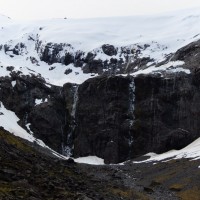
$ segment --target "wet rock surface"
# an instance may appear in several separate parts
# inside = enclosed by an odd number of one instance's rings
[[[199,84],[196,84],[197,77],[193,74],[189,75],[182,74],[174,74],[164,78],[158,75],[142,75],[135,78],[135,112],[135,119],[133,131],[134,133],[134,139],[133,151],[136,157],[148,152],[162,153],[171,149],[181,149],[190,143],[195,139],[199,137],[199,105],[200,98],[199,91]]]
[[[181,149],[199,137],[200,122],[199,124],[200,80],[198,73],[187,74],[183,73],[167,74],[164,77],[158,74],[146,75],[140,75],[134,78],[129,76],[125,77],[119,76],[102,76],[90,79],[78,86],[74,84],[68,83],[61,87],[46,84],[42,78],[33,76],[23,76],[13,73],[11,77],[4,77],[0,78],[0,100],[6,108],[15,112],[20,119],[19,124],[28,131],[34,133],[34,136],[42,140],[49,146],[55,150],[65,155],[71,155],[76,157],[94,155],[104,159],[106,163],[118,163],[133,158],[137,157],[149,152],[161,153],[173,149]]]
[[[78,90],[79,100],[77,105],[76,120],[77,124],[74,135],[74,155],[78,156],[96,155],[105,159],[105,162],[112,163],[121,162],[130,158],[137,157],[149,152],[162,153],[172,149],[181,149],[199,137],[199,103],[200,101],[198,75],[193,73],[189,75],[182,73],[169,74],[164,77],[157,75],[141,75],[134,78],[126,77],[102,77],[91,79],[80,85]],[[129,88],[131,83],[133,83],[133,89]]]
[[[95,155],[104,158],[106,163],[116,163],[128,159],[131,153],[132,138],[131,131],[132,125],[134,118],[133,111],[134,91],[134,85],[133,78],[129,77],[128,78],[120,77],[100,77],[98,78],[90,79],[78,87],[78,99],[75,118],[76,118],[76,127],[74,135],[74,156],[78,157],[82,156]]]

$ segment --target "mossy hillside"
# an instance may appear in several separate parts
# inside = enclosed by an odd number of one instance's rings
[[[120,193],[115,191],[107,191],[108,183],[97,180],[93,181],[90,176],[82,172],[80,167],[75,163],[65,160],[60,160],[54,157],[49,157],[48,154],[42,154],[40,149],[35,149],[33,144],[30,143],[9,133],[1,128],[0,131],[0,163],[1,161],[0,170],[0,200],[18,200],[22,199],[31,200],[58,200],[56,199],[69,200],[86,199],[88,198],[97,200],[100,199],[112,200],[117,199],[130,199],[130,191],[129,191],[123,187],[118,186]],[[109,183],[109,187],[114,188],[116,183]]]
[[[200,188],[199,186],[195,186],[190,189],[183,191],[179,192],[177,196],[182,200],[191,200],[189,199],[194,200],[199,200],[200,198]]]
[[[28,153],[32,153],[35,151],[22,140],[18,137],[15,137],[11,134],[1,128],[0,129],[0,139],[4,141],[6,143],[11,146],[12,144],[13,146],[13,147],[20,151],[22,151]]]
[[[119,196],[123,199],[125,198],[129,199],[140,200],[151,200],[149,196],[147,196],[147,194],[140,192],[137,191],[133,189],[121,188],[109,188],[108,191],[113,194]]]

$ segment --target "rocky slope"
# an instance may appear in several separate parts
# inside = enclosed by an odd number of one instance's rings
[[[73,160],[59,160],[51,155],[51,153],[40,147],[12,135],[1,128],[0,129],[0,158],[1,162],[0,169],[0,198],[3,200],[9,200],[22,199],[31,200],[68,199],[73,199],[75,200],[80,199],[84,200],[97,199],[122,199],[111,188],[116,188],[122,191],[122,187],[111,183],[108,188],[108,183],[103,183],[98,180],[93,180],[91,176],[87,175]],[[126,196],[124,199],[128,199]]]
[[[85,200],[122,199],[151,200],[149,199],[178,200],[199,199],[199,172],[198,167],[200,164],[199,160],[190,161],[187,159],[177,160],[173,160],[166,162],[160,162],[156,164],[151,163],[134,163],[131,161],[127,162],[123,165],[109,165],[97,166],[78,164],[72,160],[61,160],[52,155],[51,151],[32,143],[14,136],[0,127],[0,158],[1,162],[0,169],[0,198],[3,200],[28,199],[26,200],[55,199],[81,199]],[[140,160],[145,159],[140,157]]]

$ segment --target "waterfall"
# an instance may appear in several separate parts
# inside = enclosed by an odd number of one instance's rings
[[[128,57],[127,65],[126,66],[125,71],[127,74],[127,70],[130,64],[130,63],[134,61],[133,55],[132,55]]]
[[[28,113],[26,111],[23,117],[23,126],[26,126],[28,123]]]
[[[74,99],[72,109],[71,115],[74,119],[75,120],[76,109],[78,100],[78,87],[77,85],[75,91],[74,95]]]
[[[134,115],[134,111],[135,95],[135,84],[133,79],[129,85],[129,114],[131,117],[129,123],[129,145],[130,149],[133,143],[133,135],[132,137],[131,132],[130,130],[133,124],[135,119]],[[130,155],[131,153],[131,149],[129,153]]]
[[[75,89],[73,103],[71,113],[72,120],[71,129],[67,137],[67,146],[64,147],[64,149],[65,155],[69,157],[73,155],[72,154],[73,146],[72,147],[73,134],[75,130],[76,124],[75,119],[76,111],[78,100],[78,87],[77,85]]]

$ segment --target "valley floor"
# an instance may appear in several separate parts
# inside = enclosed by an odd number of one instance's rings
[[[50,156],[49,152],[38,146],[12,135],[1,128],[0,133],[0,199],[5,200],[16,200],[20,199],[33,200],[38,200],[75,199],[89,200],[91,199],[98,200],[132,199],[137,199],[146,200],[150,199],[161,200],[173,200],[180,199],[187,200],[191,199],[196,200],[200,199],[200,179],[199,181],[200,170],[198,167],[200,164],[200,160],[192,161],[185,159],[177,160],[173,160],[166,162],[160,162],[156,164],[150,163],[141,163],[137,164],[129,161],[122,165],[101,165],[97,166],[82,164],[77,164],[70,160],[58,160],[57,158]]]

